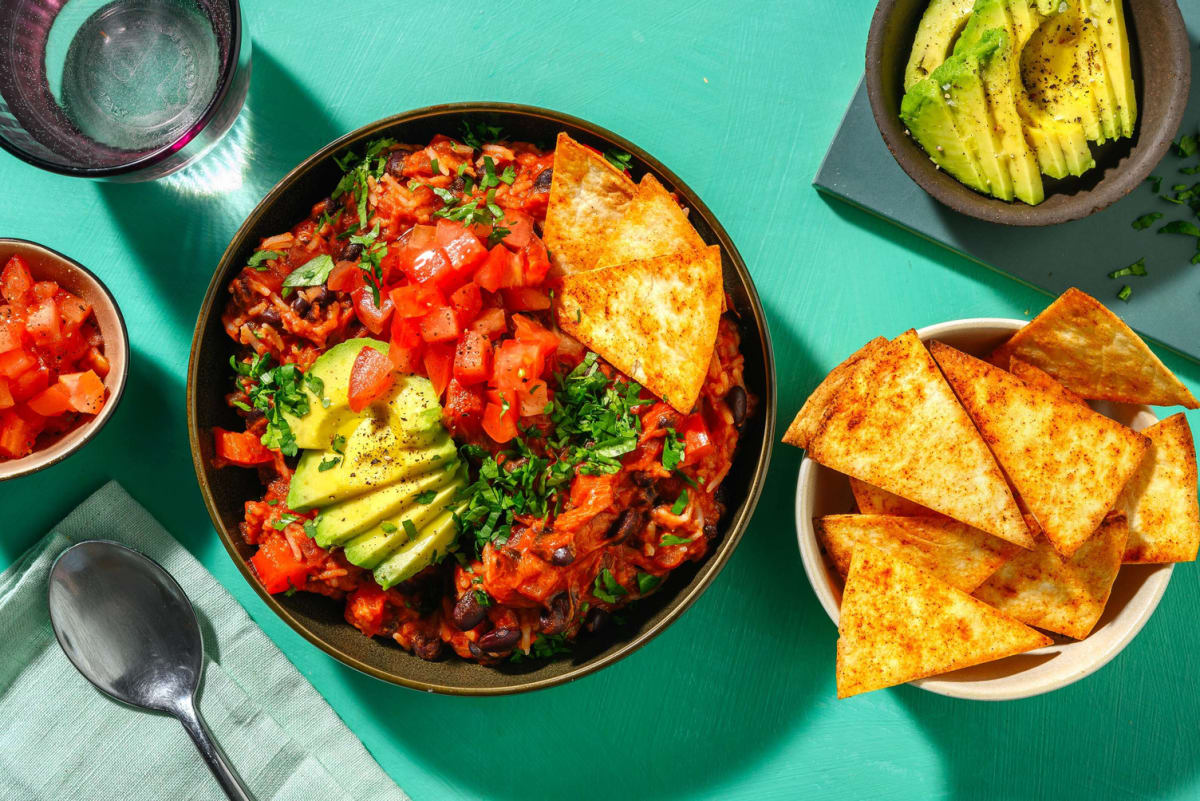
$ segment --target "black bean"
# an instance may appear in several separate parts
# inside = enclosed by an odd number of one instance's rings
[[[342,249],[338,257],[337,261],[355,261],[359,259],[363,250],[363,245],[358,243],[347,243]]]
[[[421,658],[428,661],[433,661],[438,659],[442,655],[443,647],[443,643],[437,636],[431,636],[418,632],[413,637],[412,642],[414,653]]]
[[[468,591],[460,597],[454,607],[452,616],[455,624],[461,631],[467,631],[477,626],[483,619],[486,613],[484,608],[475,597],[474,592]]]
[[[632,537],[639,530],[641,523],[640,515],[634,509],[626,509],[612,524],[608,532],[608,538],[619,542],[623,542]]]
[[[638,486],[643,488],[651,486],[654,481],[654,477],[647,473],[641,472],[633,472],[631,476],[634,483]]]
[[[318,214],[331,214],[336,210],[336,205],[331,197],[325,197],[320,203],[320,208]]]
[[[553,174],[552,168],[547,168],[539,174],[535,180],[534,189],[536,193],[544,193],[549,192],[551,187]]]
[[[592,607],[585,616],[583,626],[589,633],[594,634],[603,630],[607,625],[611,616],[607,611],[599,607]]]
[[[451,183],[449,188],[451,192],[460,193],[465,189],[465,179],[460,175],[454,178]]]
[[[564,566],[569,565],[574,561],[575,556],[572,550],[569,546],[562,546],[552,551],[550,562],[557,566]]]
[[[290,301],[290,305],[293,311],[299,316],[304,317],[309,311],[311,304],[309,300],[301,293],[297,293]]]
[[[494,629],[483,636],[477,641],[481,650],[490,654],[502,654],[511,651],[521,639],[521,630],[502,627]]]
[[[265,416],[265,412],[257,408],[253,407],[248,412],[244,412],[243,415],[244,419],[248,422],[255,422]]]
[[[327,302],[330,297],[330,292],[323,286],[319,286],[309,290],[308,295],[312,304],[317,305]]]
[[[387,173],[398,180],[403,179],[403,170],[408,153],[402,150],[395,150],[390,153],[387,160],[385,169]]]
[[[725,395],[725,400],[731,412],[735,426],[740,429],[745,422],[747,411],[747,395],[745,389],[740,386],[735,386]]]
[[[550,635],[559,634],[567,628],[570,609],[570,597],[564,592],[554,597],[548,606],[540,612],[540,621],[543,633]]]
[[[706,539],[710,542],[717,540],[719,537],[720,533],[718,525],[712,521],[707,521],[703,528],[703,532]]]
[[[281,321],[281,317],[279,311],[272,306],[268,306],[260,315],[260,319],[265,323],[273,325],[279,325]]]

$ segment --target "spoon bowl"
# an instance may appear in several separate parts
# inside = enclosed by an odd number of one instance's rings
[[[138,552],[114,542],[96,540],[79,543],[62,552],[50,571],[48,597],[52,626],[60,646],[78,671],[101,691],[117,701],[137,707],[170,714],[180,720],[224,790],[233,801],[250,801],[250,797],[230,763],[212,738],[197,709],[196,697],[203,671],[203,638],[193,607],[179,584],[157,563]]]

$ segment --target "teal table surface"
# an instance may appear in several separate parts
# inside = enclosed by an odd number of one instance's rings
[[[248,104],[229,139],[187,172],[150,185],[98,184],[46,174],[0,153],[0,235],[30,238],[73,256],[100,274],[116,295],[129,323],[134,358],[126,395],[112,422],[85,451],[42,473],[0,485],[0,567],[8,563],[104,480],[117,478],[227,586],[414,799],[434,799],[1111,798],[1195,798],[1200,792],[1200,698],[1193,681],[1200,664],[1200,574],[1189,564],[1178,569],[1158,611],[1137,639],[1099,674],[1048,696],[1002,704],[956,702],[906,686],[838,702],[834,692],[835,630],[805,582],[791,514],[800,452],[780,445],[758,512],[731,562],[701,600],[662,636],[623,662],[573,684],[523,696],[476,700],[426,695],[376,682],[331,660],[278,621],[240,576],[218,541],[196,488],[185,431],[184,390],[191,333],[202,295],[222,251],[246,213],[289,168],[333,138],[384,115],[437,102],[489,99],[547,106],[592,120],[641,144],[686,180],[722,220],[750,266],[765,304],[776,351],[782,427],[827,370],[872,336],[964,316],[1030,316],[1049,298],[817,193],[810,184],[859,78],[872,1],[557,2],[403,3],[245,0],[255,60]],[[1200,391],[1200,365],[1163,354],[1193,391]]]

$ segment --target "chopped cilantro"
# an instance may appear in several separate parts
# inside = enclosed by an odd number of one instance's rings
[[[689,500],[687,490],[684,489],[671,507],[671,512],[676,515],[682,514],[687,508]]]
[[[330,457],[321,461],[318,466],[318,472],[325,472],[338,466],[342,461],[340,457]]]
[[[685,457],[685,447],[678,437],[673,428],[666,428],[666,436],[664,442],[662,457],[662,464],[668,470],[675,470]]]
[[[434,176],[441,175],[440,167],[439,163],[436,157],[430,159],[430,167]]]
[[[519,649],[513,651],[510,657],[511,662],[521,662],[528,658],[544,659],[559,654],[572,652],[565,634],[557,634],[553,635],[541,634],[531,643],[530,651],[526,652]]]
[[[502,127],[481,122],[474,126],[465,120],[462,124],[463,134],[462,139],[463,143],[475,149],[479,149],[485,144],[501,139],[503,135]]]
[[[499,180],[504,183],[510,185],[515,181],[516,173],[513,167],[510,165],[505,167],[505,168],[499,177]]]
[[[282,285],[281,297],[286,297],[297,287],[314,286],[324,284],[335,265],[333,260],[328,254],[320,254],[299,267],[287,276]]]
[[[273,522],[272,526],[275,530],[282,531],[290,524],[299,520],[300,520],[300,516],[289,512],[286,512]]]
[[[685,545],[692,542],[692,538],[684,538],[669,534],[661,536],[660,544],[664,546],[679,545]]]
[[[1116,270],[1108,274],[1109,278],[1113,279],[1126,276],[1143,276],[1148,275],[1145,266],[1145,258],[1143,257],[1127,267]]]
[[[630,168],[631,154],[619,151],[611,150],[605,152],[604,157],[614,167],[622,172],[626,171]]]
[[[488,593],[482,590],[474,590],[474,597],[477,603],[482,607],[488,607],[492,605],[492,601]]]
[[[1117,298],[1123,301],[1128,302],[1129,298],[1132,293],[1132,288],[1128,285],[1124,285],[1121,289],[1117,294]]]
[[[1158,233],[1180,234],[1189,236],[1200,237],[1200,228],[1188,221],[1177,220],[1169,222],[1158,229]]]
[[[609,603],[617,603],[620,597],[628,594],[627,590],[621,585],[617,581],[608,568],[603,568],[596,577],[592,589],[593,594],[600,600]]]
[[[368,143],[366,156],[361,160],[351,151],[333,160],[344,174],[331,195],[331,199],[336,201],[344,195],[349,194],[354,198],[359,228],[365,228],[368,222],[368,199],[371,178],[377,180],[383,175],[388,157],[386,152],[396,141],[392,139],[379,139]]]
[[[416,502],[422,504],[428,504],[433,502],[437,494],[435,490],[427,490],[416,495]]]
[[[267,427],[261,439],[264,446],[279,451],[287,456],[295,456],[298,451],[293,434],[283,412],[300,418],[309,412],[309,396],[303,390],[304,375],[295,364],[287,364],[271,367],[268,354],[260,354],[247,361],[239,361],[231,355],[230,364],[237,377],[237,384],[248,396],[252,407],[264,413],[267,419]]]
[[[331,448],[335,453],[344,454],[346,443],[346,437],[338,433],[333,439],[331,443]]]
[[[266,270],[267,266],[264,262],[270,260],[276,259],[283,255],[282,253],[270,250],[262,250],[254,253],[247,262],[247,266],[260,272]]]
[[[1139,217],[1133,221],[1132,226],[1135,230],[1143,230],[1152,226],[1154,222],[1163,217],[1162,212],[1153,212]]]
[[[1151,185],[1152,191],[1156,194],[1160,193],[1163,180],[1162,176],[1151,175],[1146,179]]]
[[[1193,156],[1200,147],[1200,143],[1194,135],[1189,134],[1181,137],[1180,141],[1175,144],[1175,148],[1178,155],[1185,158]]]
[[[380,529],[386,533],[393,533],[397,531],[398,527],[393,523],[389,521],[383,521],[380,525]]]
[[[662,577],[647,573],[641,572],[637,572],[637,581],[639,594],[643,595],[653,590],[661,584]]]
[[[304,521],[303,528],[306,535],[311,538],[315,538],[317,533],[317,525],[315,519],[309,519]]]
[[[376,222],[371,231],[364,234],[350,236],[350,243],[362,245],[363,249],[360,259],[360,267],[366,275],[368,285],[372,291],[373,301],[377,308],[381,306],[381,291],[383,279],[382,261],[388,251],[387,243],[379,239],[380,223]]]
[[[1180,171],[1181,173],[1189,175],[1194,175],[1200,173],[1200,165],[1196,166],[1181,168]]]
[[[409,539],[415,539],[418,535],[418,531],[412,520],[408,518],[404,518],[402,522],[405,532]]]

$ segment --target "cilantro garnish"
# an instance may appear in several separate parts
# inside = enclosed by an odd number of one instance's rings
[[[629,170],[632,156],[628,153],[614,150],[609,150],[604,153],[605,159],[613,166],[617,169],[623,172]]]
[[[265,271],[268,267],[263,263],[269,260],[276,259],[283,255],[282,253],[270,250],[262,250],[254,253],[247,262],[247,266],[258,271]]]
[[[402,524],[406,534],[410,540],[415,539],[418,535],[418,531],[415,525],[411,519],[403,518]]]
[[[415,499],[417,503],[424,504],[432,503],[436,497],[437,493],[433,490],[427,490],[416,495]]]
[[[1162,176],[1151,175],[1146,179],[1151,185],[1152,191],[1156,194],[1160,193],[1163,180]]]
[[[627,590],[619,584],[608,568],[604,568],[600,571],[595,580],[591,592],[600,600],[610,604],[618,602],[620,597],[628,594]]]
[[[273,521],[272,526],[275,530],[282,531],[290,524],[299,520],[300,520],[300,516],[289,512],[281,515],[277,520]]]
[[[306,519],[303,525],[303,528],[306,535],[311,538],[315,538],[317,533],[317,525],[315,519]]]
[[[645,594],[656,588],[662,582],[662,577],[643,572],[637,572],[637,581],[639,594]]]
[[[430,167],[432,172],[434,176],[441,175],[440,167],[439,163],[436,157],[430,159]]]
[[[1123,301],[1128,302],[1129,298],[1132,293],[1132,288],[1128,285],[1124,285],[1121,289],[1117,294],[1117,298]]]
[[[385,171],[387,159],[387,149],[397,142],[393,139],[384,138],[368,143],[366,154],[361,160],[351,151],[333,160],[344,174],[331,196],[332,200],[336,201],[345,194],[350,194],[354,197],[359,228],[365,228],[368,220],[368,196],[370,189],[369,179],[379,179]]]
[[[341,457],[330,457],[321,461],[318,466],[318,472],[325,472],[338,466],[341,462]]]
[[[324,284],[335,265],[333,260],[328,254],[320,254],[291,272],[284,281],[282,287],[281,296],[286,298],[296,287],[314,286]]]
[[[346,443],[346,437],[338,433],[333,439],[331,443],[331,448],[335,453],[344,454]]]
[[[1132,226],[1135,230],[1143,230],[1152,226],[1154,222],[1164,216],[1159,212],[1153,212],[1139,217],[1133,221]]]
[[[351,235],[350,243],[362,245],[363,249],[360,258],[360,267],[366,276],[368,285],[372,291],[373,301],[377,309],[381,306],[381,291],[383,278],[382,259],[386,256],[388,249],[386,242],[379,240],[379,223],[377,222],[370,231],[360,235]]]
[[[1113,279],[1126,276],[1143,276],[1148,275],[1145,266],[1145,258],[1143,257],[1127,267],[1119,269],[1109,273],[1109,278]]]
[[[671,508],[671,512],[676,515],[682,514],[687,508],[689,500],[687,490],[683,489]]]
[[[309,396],[303,391],[304,375],[295,364],[283,364],[272,368],[268,354],[261,354],[246,362],[241,362],[231,356],[230,365],[239,378],[238,383],[249,397],[252,407],[263,412],[267,419],[267,427],[261,439],[264,446],[279,451],[287,456],[295,456],[298,451],[293,433],[284,415],[285,411],[297,417],[302,417],[309,412]]]
[[[662,464],[668,470],[675,470],[685,457],[686,450],[684,444],[681,442],[673,428],[666,428],[666,436],[664,442],[662,457]]]
[[[1191,236],[1200,237],[1200,228],[1188,221],[1177,220],[1169,222],[1158,229],[1158,233],[1178,234]]]
[[[692,538],[684,538],[669,534],[661,536],[660,544],[664,546],[679,545],[685,545],[692,542]]]
[[[462,124],[463,134],[462,139],[463,143],[475,149],[479,149],[485,144],[503,138],[503,131],[502,127],[481,122],[475,126],[465,120]]]
[[[389,521],[383,521],[380,525],[380,529],[386,533],[393,533],[397,531],[398,527],[393,523]]]
[[[1178,155],[1185,158],[1195,155],[1200,148],[1200,143],[1194,135],[1187,134],[1181,137],[1180,141],[1175,144],[1175,148]]]
[[[491,598],[486,591],[480,590],[475,590],[473,594],[476,601],[481,607],[488,607],[492,605],[492,601]]]
[[[1189,175],[1194,175],[1200,172],[1200,166],[1194,166],[1190,167],[1180,168],[1181,173]]]
[[[547,658],[558,654],[571,652],[570,644],[565,634],[557,634],[553,635],[541,634],[531,644],[530,651],[515,650],[510,657],[511,662],[520,662],[529,657],[540,659]]]

